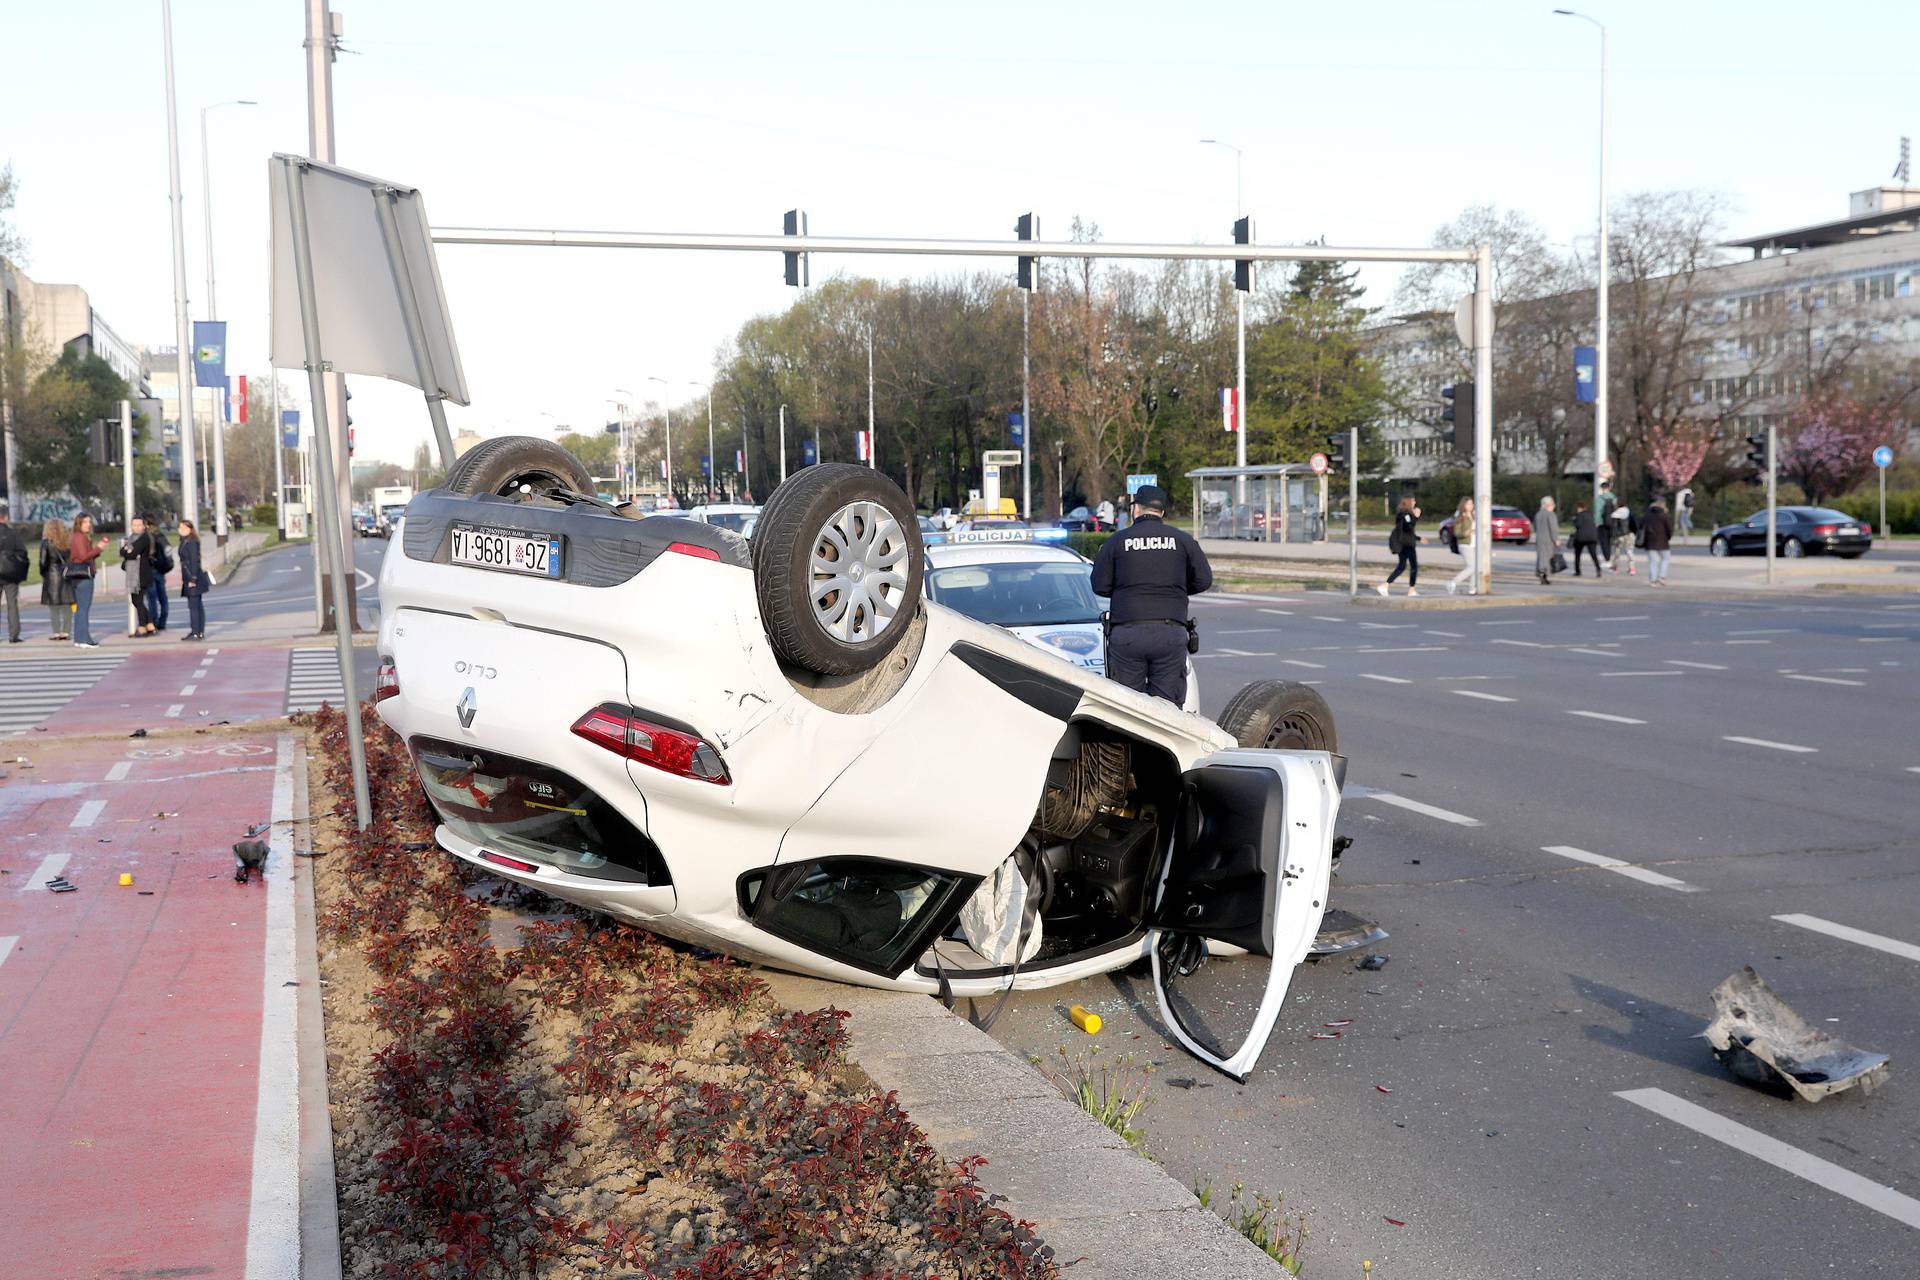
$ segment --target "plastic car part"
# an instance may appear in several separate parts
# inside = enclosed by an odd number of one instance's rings
[[[1751,966],[1742,966],[1711,993],[1717,1015],[1702,1033],[1719,1061],[1742,1080],[1767,1085],[1784,1084],[1805,1101],[1816,1102],[1832,1094],[1857,1087],[1864,1093],[1883,1083],[1890,1070],[1890,1056],[1863,1051],[1808,1024],[1771,989]]]
[[[763,509],[752,545],[757,595],[767,636],[778,656],[806,671],[842,676],[872,668],[897,647],[918,607],[924,571],[924,549],[912,506],[898,486],[872,468],[843,464],[820,464],[805,468],[777,488]]]
[[[372,699],[375,703],[399,694],[400,690],[396,667],[391,657],[382,656],[378,665]]]
[[[1120,742],[1083,742],[1072,759],[1057,760],[1051,767],[1034,826],[1045,835],[1070,842],[1087,829],[1099,808],[1119,806],[1125,799],[1129,766],[1127,746]]]
[[[482,441],[454,462],[441,487],[453,493],[465,495],[491,494],[525,500],[551,497],[555,490],[584,495],[592,492],[593,480],[584,465],[564,448],[552,441],[526,436],[503,436]]]
[[[693,729],[683,725],[659,723],[618,704],[604,703],[581,716],[572,727],[573,734],[625,757],[677,776],[720,785],[730,785],[731,777],[717,750]]]
[[[1263,680],[1250,683],[1231,698],[1218,720],[1221,727],[1236,737],[1242,747],[1288,750],[1321,750],[1338,753],[1337,732],[1331,708],[1316,690],[1293,681]]]

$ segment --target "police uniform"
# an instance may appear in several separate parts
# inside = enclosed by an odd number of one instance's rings
[[[1212,587],[1212,569],[1197,541],[1185,531],[1166,523],[1161,515],[1145,510],[1130,526],[1110,536],[1097,552],[1092,575],[1092,591],[1110,600],[1106,675],[1125,686],[1183,705],[1186,695],[1188,597]],[[1144,507],[1166,505],[1166,494],[1156,486],[1143,486],[1134,499]]]

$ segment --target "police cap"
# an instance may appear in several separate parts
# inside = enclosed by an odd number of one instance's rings
[[[1169,499],[1165,490],[1157,485],[1142,485],[1133,495],[1130,501],[1146,509],[1163,512],[1168,509]]]

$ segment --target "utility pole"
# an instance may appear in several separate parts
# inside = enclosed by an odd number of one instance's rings
[[[328,464],[316,467],[315,480],[330,485],[336,498],[332,510],[342,526],[340,538],[314,537],[316,575],[324,591],[337,581],[345,581],[346,600],[337,602],[330,616],[334,624],[357,630],[356,576],[348,563],[339,575],[326,576],[322,560],[338,546],[347,555],[352,545],[349,523],[352,509],[351,466],[345,375],[329,371],[315,371],[320,396],[312,406],[316,429],[315,448],[330,450]],[[328,165],[336,162],[333,110],[332,67],[341,30],[339,18],[330,12],[329,0],[306,0],[307,23],[304,44],[307,58],[309,111],[309,156]],[[328,507],[317,502],[310,504],[315,519]]]
[[[1765,582],[1773,584],[1777,549],[1777,454],[1776,449],[1777,435],[1775,427],[1770,421],[1766,428],[1766,449],[1767,481],[1766,486],[1767,516],[1766,569]]]
[[[787,477],[787,469],[785,427],[785,420],[787,405],[782,403],[779,408],[779,482],[784,483]]]
[[[877,468],[877,440],[875,436],[875,396],[873,330],[869,323],[866,336],[868,375],[867,449],[869,468]]]
[[[1056,503],[1063,517],[1065,513],[1064,504],[1064,454],[1065,446],[1064,439],[1058,439],[1056,443]]]
[[[123,523],[126,536],[131,536],[131,524],[135,503],[135,453],[133,445],[133,422],[131,401],[124,399],[120,402],[120,423],[123,457]],[[137,625],[137,612],[132,602],[132,584],[129,582],[129,601],[127,609],[127,630],[129,637],[135,633]]]
[[[1596,317],[1594,478],[1592,510],[1599,511],[1599,494],[1604,484],[1601,477],[1608,455],[1608,367],[1609,290],[1607,117],[1608,35],[1606,25],[1589,15],[1568,9],[1555,9],[1555,15],[1576,17],[1593,25],[1600,33],[1599,149],[1598,173]]]
[[[198,525],[198,495],[195,474],[194,407],[183,222],[183,202],[180,175],[170,0],[161,0],[163,31],[173,251],[174,294],[177,350],[176,369],[178,384],[177,416],[182,486],[182,517]],[[10,448],[8,467],[12,468],[12,452]]]
[[[1349,478],[1348,511],[1349,539],[1349,597],[1357,597],[1358,576],[1357,571],[1357,510],[1358,426],[1350,428],[1349,432],[1347,469]]]
[[[284,505],[285,473],[284,464],[284,436],[278,392],[278,379],[277,370],[270,370],[270,408],[275,476],[275,495],[276,523],[279,540],[284,542],[286,538],[286,523]]]
[[[200,138],[202,145],[203,206],[207,281],[207,320],[217,321],[214,244],[211,197],[210,156],[207,119],[209,111],[228,105],[254,105],[253,100],[232,100],[203,107],[200,112]],[[224,447],[224,430],[226,415],[224,387],[220,394],[221,407],[216,413],[213,425],[213,453],[215,528],[217,545],[224,546],[229,536],[229,525]]]
[[[1022,462],[1022,518],[1031,521],[1032,517],[1031,496],[1031,443],[1033,429],[1030,400],[1030,290],[1022,290],[1022,427],[1021,440],[1023,457]]]
[[[666,488],[666,500],[670,508],[674,503],[672,464],[670,404],[664,398],[662,402],[665,440],[664,465],[664,477]],[[670,397],[671,385],[665,378],[650,375],[647,381],[662,384],[664,395]]]

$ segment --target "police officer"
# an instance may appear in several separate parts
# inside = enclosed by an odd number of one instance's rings
[[[1197,541],[1185,531],[1164,522],[1169,498],[1161,487],[1145,484],[1131,497],[1132,524],[1103,543],[1094,562],[1092,591],[1110,600],[1107,669],[1108,677],[1124,685],[1183,705],[1186,696],[1188,596],[1210,589],[1213,579],[1211,568]]]

